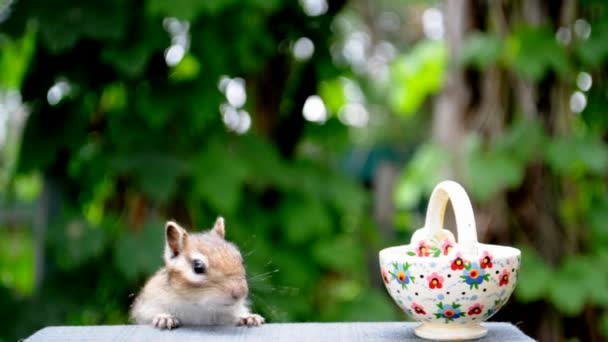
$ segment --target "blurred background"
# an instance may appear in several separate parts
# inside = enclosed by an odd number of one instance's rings
[[[608,79],[608,4],[603,0],[435,1],[366,0],[142,0],[75,1],[0,0],[0,339],[15,341],[47,325],[125,324],[133,295],[162,263],[163,221],[173,218],[195,231],[209,228],[218,214],[227,218],[227,237],[240,246],[247,262],[254,308],[272,322],[405,320],[405,316],[385,293],[377,267],[377,252],[386,246],[408,243],[413,230],[422,227],[427,198],[436,182],[451,178],[463,183],[474,201],[480,241],[517,246],[523,250],[523,265],[515,295],[493,320],[511,322],[541,341],[597,341],[608,337]]]

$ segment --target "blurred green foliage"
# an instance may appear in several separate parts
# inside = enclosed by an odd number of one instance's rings
[[[48,2],[22,0],[12,5],[9,19],[2,24],[0,70],[2,88],[20,90],[31,112],[9,186],[2,191],[3,208],[24,207],[30,217],[40,217],[44,220],[44,279],[36,289],[34,221],[24,219],[1,231],[0,302],[3,308],[1,330],[6,339],[20,338],[43,326],[57,324],[101,324],[126,323],[129,304],[145,280],[161,265],[164,220],[173,217],[195,230],[207,228],[219,214],[226,218],[228,238],[242,247],[251,281],[252,300],[256,310],[272,321],[388,320],[399,315],[381,287],[372,287],[367,254],[382,247],[369,215],[369,195],[355,180],[343,175],[337,166],[339,156],[349,144],[348,128],[339,123],[335,113],[324,126],[305,123],[301,115],[302,97],[318,91],[325,96],[324,84],[348,75],[348,69],[334,66],[324,34],[343,3],[333,2],[325,16],[308,17],[297,2],[287,1],[134,1],[82,2],[67,0]],[[247,100],[243,108],[253,113],[253,127],[243,136],[226,130],[219,109],[227,98],[217,86],[222,77],[243,77],[247,83]],[[165,18],[173,17],[188,26],[188,49],[177,65],[167,66],[164,60],[172,40]],[[315,45],[315,58],[301,63],[279,47],[303,36],[311,37]],[[51,88],[65,81],[70,90],[53,101]],[[269,68],[280,68],[269,81],[278,85],[262,86]],[[325,146],[313,153],[300,146]],[[329,94],[328,104],[340,96]],[[277,105],[267,104],[268,99],[276,99]],[[307,82],[306,73],[315,75]]]
[[[79,2],[68,0],[50,2],[21,0],[12,4],[9,18],[0,24],[0,91],[19,90],[31,113],[22,137],[15,137],[3,148],[0,169],[7,185],[0,190],[1,207],[25,212],[34,220],[4,220],[7,228],[0,231],[0,336],[9,340],[24,337],[40,327],[57,324],[119,324],[127,322],[128,305],[147,277],[161,265],[164,219],[174,218],[195,230],[205,229],[220,214],[227,219],[227,236],[241,247],[251,279],[252,300],[256,310],[272,321],[387,320],[401,318],[372,271],[377,250],[391,243],[380,237],[371,215],[371,194],[359,181],[345,174],[340,167],[353,146],[372,149],[377,144],[417,145],[393,192],[399,241],[407,241],[408,231],[420,226],[421,205],[456,158],[429,140],[429,97],[441,90],[449,64],[447,46],[441,41],[421,40],[403,45],[389,64],[388,81],[370,80],[332,56],[332,46],[341,42],[340,18],[356,28],[363,21],[342,1],[330,1],[326,15],[306,16],[297,0],[212,0]],[[593,87],[582,91],[588,102],[583,112],[569,118],[565,132],[549,132],[541,120],[516,112],[501,135],[488,138],[472,131],[465,143],[463,180],[476,203],[483,206],[498,195],[521,189],[527,169],[542,164],[556,184],[567,184],[569,192],[559,199],[558,218],[576,239],[577,252],[552,265],[534,250],[522,244],[523,263],[515,298],[521,303],[549,302],[564,316],[574,317],[590,306],[600,313],[600,330],[608,334],[608,273],[603,266],[608,260],[608,188],[607,106],[608,18],[605,4],[592,1],[591,35],[566,47],[559,43],[552,27],[520,25],[509,33],[479,32],[469,36],[457,60],[458,66],[484,72],[497,67],[536,85],[558,80],[570,86],[567,96],[577,89],[576,78],[581,70],[593,75]],[[251,113],[252,127],[243,135],[227,129],[220,107],[228,101],[220,83],[225,78],[241,77],[246,81],[246,100],[241,109]],[[324,101],[329,117],[323,125],[303,121],[301,110],[305,98],[317,93]],[[372,114],[365,130],[349,128],[339,121],[348,103],[363,104]],[[187,46],[177,64],[168,65],[169,47],[176,43],[167,18],[187,28]],[[312,59],[301,61],[290,54],[295,40],[306,36],[315,44]],[[44,281],[37,285],[36,263],[38,238],[42,238]],[[50,89],[64,81],[70,89],[53,104]],[[386,6],[404,7],[400,1],[383,1]],[[44,225],[44,235],[34,227]]]

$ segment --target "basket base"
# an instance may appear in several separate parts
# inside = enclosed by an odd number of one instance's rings
[[[419,337],[426,339],[438,341],[456,341],[471,340],[481,338],[487,334],[488,329],[477,323],[464,325],[458,324],[442,324],[424,323],[415,328],[415,334]]]

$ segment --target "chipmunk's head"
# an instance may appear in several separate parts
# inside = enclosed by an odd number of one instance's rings
[[[225,226],[224,219],[220,217],[216,221],[212,229],[203,233],[189,233],[174,221],[168,221],[165,228],[166,234],[166,242],[164,256],[165,264],[170,277],[171,286],[178,291],[186,292],[190,294],[211,295],[215,301],[226,305],[230,305],[247,297],[248,290],[242,256],[235,245],[225,240]]]

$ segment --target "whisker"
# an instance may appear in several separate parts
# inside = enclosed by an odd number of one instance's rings
[[[245,257],[251,256],[255,251],[257,249],[253,249],[245,253],[242,253],[242,256]]]
[[[260,296],[253,294],[252,295],[255,299],[255,303],[265,307],[266,307],[268,313],[270,317],[273,321],[286,321],[286,317],[287,317],[286,311],[282,310],[280,310],[275,306],[270,304]]]
[[[248,278],[249,281],[254,280],[265,279],[269,278],[275,273],[279,272],[278,268],[274,270],[267,272],[265,272],[253,275]]]

